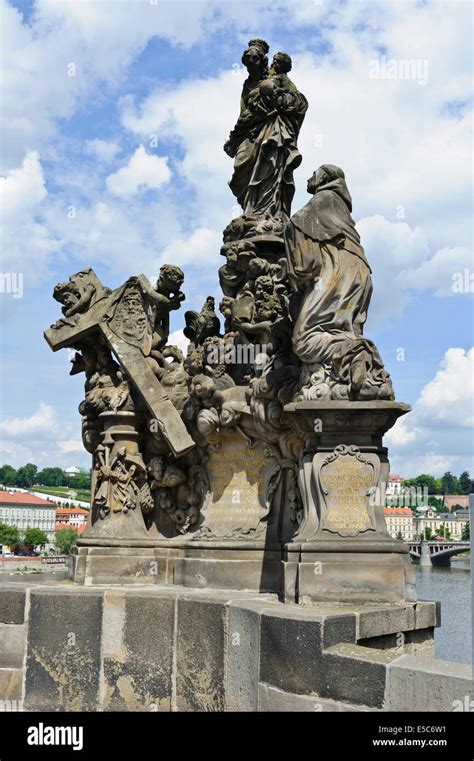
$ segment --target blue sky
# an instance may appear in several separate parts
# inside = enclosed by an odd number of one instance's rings
[[[227,184],[233,165],[221,148],[238,114],[240,90],[246,74],[239,59],[249,37],[265,37],[274,53],[281,49],[293,55],[292,78],[311,103],[299,140],[304,162],[295,175],[297,187],[293,210],[306,203],[305,180],[320,163],[342,165],[354,200],[354,214],[374,275],[374,294],[365,333],[377,343],[394,382],[397,398],[415,406],[387,438],[394,470],[406,475],[472,469],[473,385],[472,274],[471,141],[472,137],[471,2],[444,0],[439,2],[302,0],[291,2],[155,2],[151,0],[2,1],[2,137],[0,190],[2,203],[2,272],[23,274],[23,298],[0,292],[2,323],[2,388],[0,463],[54,465],[88,464],[89,456],[82,449],[77,406],[82,397],[82,376],[69,377],[68,352],[51,353],[41,333],[58,317],[59,307],[50,296],[55,284],[85,266],[93,266],[102,281],[113,288],[138,271],[154,278],[163,262],[179,263],[185,271],[186,308],[199,308],[207,294],[218,294],[217,270],[222,229],[238,211]],[[182,342],[182,317],[176,312],[172,325],[176,342]],[[453,277],[467,270],[466,288],[453,292]],[[392,62],[393,79],[382,76],[387,62]],[[370,76],[374,60],[380,65],[380,76]],[[409,77],[399,62],[413,62]]]

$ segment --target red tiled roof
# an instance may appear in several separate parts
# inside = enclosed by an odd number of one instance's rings
[[[410,508],[404,507],[384,507],[384,514],[387,515],[413,516],[413,512]]]
[[[16,492],[0,491],[0,504],[14,504],[19,506],[40,505],[50,507],[55,506],[51,502],[36,496],[30,493]]]
[[[62,507],[58,507],[56,510],[56,515],[62,515],[81,514],[88,515],[89,511],[79,507],[66,508]]]
[[[396,474],[390,474],[389,477],[389,482],[403,482],[404,480],[405,479],[401,476]]]
[[[55,531],[67,529],[74,529],[79,535],[82,534],[86,527],[86,525],[76,526],[71,524],[65,523],[56,523],[55,526]]]

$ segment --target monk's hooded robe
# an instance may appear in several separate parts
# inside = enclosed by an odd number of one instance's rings
[[[373,398],[391,396],[391,384],[375,344],[363,338],[363,329],[372,292],[371,272],[352,215],[352,200],[344,178],[342,171],[331,167],[330,179],[318,187],[310,201],[290,219],[286,232],[286,248],[289,272],[294,285],[305,287],[292,337],[293,351],[299,359],[308,364],[322,364],[328,367],[332,382],[350,384],[350,365],[362,357],[366,361],[368,382],[373,391],[367,393]]]

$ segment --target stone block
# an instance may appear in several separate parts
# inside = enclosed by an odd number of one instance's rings
[[[388,668],[387,693],[386,705],[388,710],[393,711],[453,712],[474,710],[472,675],[472,668],[466,664],[455,663],[419,655],[403,655],[394,661]]]
[[[285,692],[301,694],[319,693],[321,687],[324,683],[324,677],[322,659],[323,617],[288,606],[286,610],[276,613],[265,611],[262,616],[261,623],[260,656],[260,681],[267,683]]]
[[[0,668],[0,711],[21,710],[20,702],[22,697],[22,682],[23,672],[21,668]]]
[[[407,555],[389,552],[385,553],[369,552],[305,552],[301,554],[298,579],[298,598],[302,600],[307,599],[316,602],[359,603],[389,603],[400,604],[412,600],[414,589],[411,584],[411,575],[414,573]]]
[[[156,584],[159,579],[160,565],[152,548],[98,547],[78,547],[71,557],[71,577],[77,584],[94,585],[133,585]]]
[[[0,586],[0,623],[9,624],[20,624],[24,623],[25,617],[26,591],[26,587],[18,587],[14,584]]]
[[[259,683],[258,688],[258,712],[308,712],[315,713],[329,711],[333,712],[339,710],[336,702],[323,700],[317,696],[296,694],[283,691],[271,685],[263,683]]]
[[[355,614],[350,614],[342,615],[329,615],[323,619],[323,639],[322,643],[324,649],[340,642],[350,642],[355,643],[356,639],[357,623]]]
[[[225,667],[225,643],[226,607],[220,602],[214,602],[195,597],[178,599],[177,616],[176,661],[177,666],[176,681],[176,710],[181,711],[222,711],[225,707],[225,691],[224,687]]]
[[[418,601],[415,606],[415,628],[419,629],[437,627],[441,626],[441,607],[439,602],[427,601]]]
[[[356,705],[310,695],[298,695],[281,691],[270,685],[263,683],[259,683],[259,694],[258,712],[310,712],[314,713],[333,712],[364,712],[375,710],[366,706]]]
[[[226,674],[226,710],[235,711],[257,711],[258,697],[258,680],[260,656],[260,626],[262,612],[273,605],[267,601],[249,600],[230,601],[228,609],[228,614]],[[279,603],[273,603],[277,608]]]
[[[155,594],[126,593],[121,590],[107,590],[104,597],[102,644],[103,668],[101,684],[101,710],[114,711],[170,711],[172,690],[172,657],[175,603],[172,598]]]
[[[338,644],[329,648],[324,652],[325,688],[320,695],[336,700],[363,705],[375,708],[382,708],[384,704],[387,666],[397,656],[389,652],[348,644]]]
[[[102,611],[102,592],[80,588],[69,590],[51,589],[31,590],[29,618],[27,631],[28,643],[25,684],[25,708],[32,711],[96,711],[98,704]]]
[[[380,607],[375,610],[360,611],[358,618],[358,639],[360,640],[383,636],[407,631],[415,628],[415,609],[413,605]]]
[[[4,624],[0,623],[0,668],[20,668],[23,663],[25,648],[25,639],[26,633],[24,624]]]

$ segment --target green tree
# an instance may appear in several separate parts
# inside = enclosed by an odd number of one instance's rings
[[[17,470],[10,465],[6,464],[0,468],[0,482],[6,486],[11,486],[15,485],[17,477]]]
[[[471,491],[471,479],[469,474],[466,470],[459,476],[459,483],[461,490],[461,494],[469,494]]]
[[[23,488],[29,488],[35,483],[36,479],[37,470],[37,466],[31,463],[28,463],[24,466],[19,468],[17,472],[16,485]]]
[[[75,475],[66,477],[66,482],[69,487],[75,489],[90,489],[91,485],[91,478],[90,474],[77,474]]]
[[[56,533],[55,543],[61,554],[69,554],[72,547],[75,543],[77,538],[77,531],[74,529],[68,529],[59,529]]]
[[[7,546],[14,546],[18,545],[20,541],[20,537],[19,532],[17,528],[13,526],[9,526],[5,524],[0,524],[0,545]]]
[[[445,524],[443,524],[441,528],[441,535],[445,538],[443,539],[450,540],[451,538],[451,533],[448,526]]]
[[[34,547],[38,546],[42,546],[48,543],[48,537],[44,532],[39,529],[35,528],[27,528],[25,532],[23,541],[25,545]]]
[[[427,527],[424,530],[423,534],[423,538],[428,541],[432,539],[432,537],[433,537],[431,528]]]
[[[448,471],[443,475],[441,480],[442,482],[443,494],[456,494],[458,486],[458,480],[452,473]]]
[[[414,478],[404,481],[403,487],[408,486],[413,486],[418,487],[422,489],[426,487],[428,490],[428,494],[432,494],[436,493],[436,484],[435,479],[433,476],[426,474],[420,474]]]
[[[403,540],[403,536],[401,532],[402,531],[398,531],[396,535],[396,539],[399,540]]]
[[[467,523],[463,526],[462,533],[462,537],[461,537],[463,541],[469,541],[470,539],[470,523],[468,520]]]
[[[38,473],[36,479],[37,483],[47,486],[62,486],[65,482],[65,478],[64,473],[62,469],[58,467],[50,467],[44,469]]]
[[[441,498],[431,495],[428,499],[428,505],[435,508],[437,511],[442,512],[444,511],[443,503],[442,498]]]

